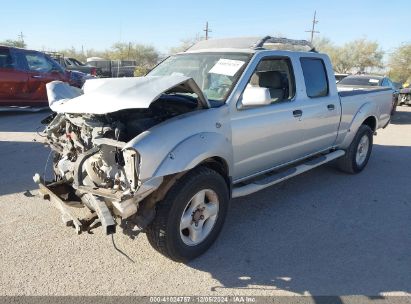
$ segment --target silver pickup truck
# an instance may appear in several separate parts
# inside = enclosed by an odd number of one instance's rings
[[[150,244],[161,253],[175,261],[187,261],[205,252],[218,236],[225,220],[230,199],[253,193],[321,165],[335,160],[341,170],[352,174],[361,172],[369,160],[375,131],[388,125],[392,106],[392,90],[380,87],[364,90],[337,91],[332,66],[328,57],[313,50],[304,52],[279,50],[271,50],[278,44],[309,45],[306,41],[267,37],[262,38],[254,37],[200,41],[185,52],[167,58],[144,77],[88,80],[81,91],[58,81],[48,84],[49,105],[55,113],[45,121],[47,140],[52,150],[54,178],[47,182],[37,173],[34,179],[38,184],[43,198],[52,200],[61,211],[64,222],[75,227],[79,233],[100,223],[106,234],[115,233],[117,223],[130,236],[141,231],[146,232]],[[72,206],[90,208],[90,216],[83,219],[76,218],[71,211]]]

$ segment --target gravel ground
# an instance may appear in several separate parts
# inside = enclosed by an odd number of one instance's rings
[[[102,234],[101,228],[95,229],[93,234],[76,235],[73,229],[64,227],[58,211],[50,203],[33,196],[35,187],[31,178],[34,172],[43,172],[49,151],[39,143],[40,138],[34,134],[39,121],[47,113],[0,113],[0,295],[255,295],[360,295],[375,296],[411,294],[411,167],[411,108],[401,107],[393,122],[387,129],[378,131],[371,159],[366,169],[359,175],[351,176],[339,172],[330,166],[324,166],[258,193],[232,201],[228,218],[220,237],[206,254],[186,265],[173,262],[165,258],[152,249],[143,234],[132,240],[121,232],[114,235],[115,244],[131,258],[131,262],[114,249],[111,238]]]

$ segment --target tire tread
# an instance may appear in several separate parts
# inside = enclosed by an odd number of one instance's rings
[[[338,168],[342,171],[347,173],[354,174],[359,173],[365,166],[359,170],[356,168],[354,163],[357,150],[357,146],[360,139],[365,133],[369,133],[371,136],[370,141],[370,145],[369,149],[372,150],[372,130],[368,125],[362,124],[358,130],[352,142],[346,151],[346,153],[343,157],[339,158],[337,162]],[[367,158],[366,163],[369,162]]]
[[[163,200],[157,203],[156,208],[156,216],[147,228],[146,231],[147,238],[151,246],[157,251],[163,255],[177,262],[183,262],[187,260],[176,255],[167,243],[166,232],[167,234],[167,224],[174,200],[180,191],[184,191],[183,189],[190,187],[200,175],[205,176],[214,176],[218,175],[223,181],[223,177],[215,171],[207,167],[199,166],[186,174],[178,180],[176,182],[170,189]]]

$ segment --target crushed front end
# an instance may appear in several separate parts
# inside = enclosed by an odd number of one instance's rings
[[[163,192],[159,190],[153,194],[160,186],[164,187],[163,176],[140,178],[141,156],[130,142],[134,142],[138,136],[153,127],[177,116],[208,107],[208,102],[192,78],[183,76],[174,75],[161,77],[141,77],[118,79],[94,79],[86,82],[81,90],[57,81],[46,84],[50,108],[56,112],[42,122],[47,125],[44,133],[52,152],[51,157],[54,177],[49,181],[45,181],[37,173],[33,179],[38,183],[42,197],[52,200],[62,213],[63,222],[75,226],[78,232],[86,230],[97,222],[101,223],[107,234],[115,233],[116,219],[142,229],[146,227],[154,217],[156,202],[160,200]],[[76,219],[69,210],[73,206],[91,209],[91,215],[85,219]],[[152,155],[145,155],[146,161]],[[159,145],[152,149],[162,149]]]
[[[116,219],[125,220],[136,214],[139,206],[139,202],[158,187],[158,183],[148,186],[140,187],[139,174],[140,158],[138,152],[131,148],[125,149],[126,141],[158,122],[155,117],[147,117],[147,111],[135,110],[104,115],[72,114],[61,113],[52,115],[49,119],[45,132],[48,144],[52,151],[52,163],[54,178],[50,181],[43,180],[38,173],[33,179],[39,184],[39,190],[43,197],[52,201],[62,214],[63,222],[76,228],[78,234],[100,222],[107,235],[116,232]],[[77,219],[70,211],[70,207],[87,207],[91,212],[89,217],[82,219]]]

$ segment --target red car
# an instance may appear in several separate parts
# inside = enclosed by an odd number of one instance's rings
[[[70,74],[63,69],[60,65],[42,52],[4,46],[0,46],[0,106],[43,106],[48,104],[46,89],[46,83],[56,80],[70,82]]]

